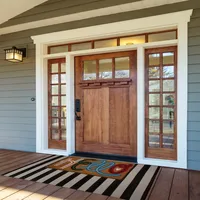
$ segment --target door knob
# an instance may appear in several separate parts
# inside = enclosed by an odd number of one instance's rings
[[[75,116],[76,120],[80,121],[81,119],[80,115],[79,117],[76,111],[75,113]]]

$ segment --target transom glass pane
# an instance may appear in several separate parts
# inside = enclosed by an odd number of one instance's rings
[[[107,40],[95,41],[94,44],[94,48],[101,48],[110,47],[117,46],[117,39],[109,39],[111,40]]]
[[[92,47],[91,42],[87,42],[89,43],[83,43],[75,44],[71,45],[71,51],[75,51],[82,50],[91,49]]]
[[[151,42],[161,41],[170,40],[176,39],[176,31],[171,31],[173,32],[168,32],[160,33],[150,34],[148,37],[148,41]]]
[[[136,36],[130,37],[120,38],[120,46],[126,45],[130,45],[139,44],[145,43],[145,35],[141,35],[143,36]]]
[[[112,77],[112,59],[105,59],[103,60],[99,60],[99,78],[102,79],[111,79]]]
[[[58,53],[67,52],[68,52],[68,45],[64,45],[62,46],[50,47],[50,54]]]
[[[95,80],[96,78],[96,60],[91,60],[93,61],[84,61],[83,64],[84,65],[83,67],[84,69],[83,68],[84,73],[83,76],[83,80]]]
[[[129,78],[130,76],[130,61],[129,57],[122,57],[120,58],[115,58],[115,78]]]

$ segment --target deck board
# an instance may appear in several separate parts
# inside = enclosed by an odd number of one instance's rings
[[[41,183],[1,176],[1,174],[11,171],[23,166],[45,158],[49,157],[50,155],[41,154],[8,150],[0,150],[0,199],[7,200],[61,200],[117,200],[117,198],[110,197],[94,194],[88,192],[78,191],[73,189],[63,188],[57,186]],[[160,172],[157,176],[157,178],[155,182],[152,186],[151,192],[148,196],[147,200],[200,200],[200,171],[193,171],[177,169],[167,168],[161,168]]]

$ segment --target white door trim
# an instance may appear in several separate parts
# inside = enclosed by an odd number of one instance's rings
[[[36,105],[37,105],[36,112],[37,117],[36,122],[37,130],[36,139],[37,152],[44,153],[50,153],[55,154],[68,155],[75,152],[75,132],[74,109],[74,56],[86,55],[130,50],[138,50],[138,75],[138,91],[137,95],[138,105],[137,111],[138,115],[138,132],[137,136],[138,150],[138,163],[145,164],[153,164],[162,166],[187,168],[187,94],[187,83],[188,51],[187,53],[188,44],[187,40],[188,34],[188,23],[193,10],[188,10],[179,12],[144,18],[120,22],[101,25],[97,26],[65,31],[31,37],[36,45],[36,92],[37,96]],[[178,110],[177,108],[178,116],[177,122],[178,156],[177,161],[173,161],[145,158],[144,152],[144,102],[144,49],[149,48],[168,46],[172,46],[173,45],[178,45],[178,72]],[[56,58],[60,57],[66,57],[67,65],[66,63],[67,89],[66,88],[67,96],[67,150],[65,151],[47,149],[47,142],[45,139],[48,133],[47,127],[47,82],[45,73],[46,63],[47,59]],[[122,35],[135,34],[145,32],[161,30],[162,29],[178,28],[178,40],[141,44],[137,45],[114,47],[88,50],[73,52],[47,55],[47,45],[57,44],[78,41],[84,41],[99,38],[105,38]]]

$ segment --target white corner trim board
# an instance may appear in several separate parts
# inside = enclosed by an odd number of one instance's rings
[[[137,89],[137,99],[138,103],[137,112],[137,153],[138,163],[171,167],[187,168],[187,104],[188,88],[187,90],[188,74],[188,23],[193,10],[188,10],[179,12],[156,16],[107,24],[96,26],[58,32],[35,36],[31,37],[36,45],[36,92],[37,96],[36,101],[36,146],[37,152],[44,153],[51,153],[55,154],[68,155],[75,152],[75,132],[74,109],[74,56],[89,55],[96,53],[104,53],[122,51],[134,49],[138,51],[137,64],[138,68],[137,73],[138,80]],[[161,160],[157,159],[145,158],[145,148],[144,143],[145,139],[144,130],[145,125],[144,112],[145,105],[144,98],[145,89],[144,88],[144,50],[148,48],[152,48],[169,46],[176,45],[178,46],[178,67],[178,81],[178,87],[177,110],[178,114],[177,123],[177,155],[177,161]],[[47,59],[66,57],[66,76],[67,80],[66,89],[67,98],[66,103],[68,108],[67,111],[67,148],[66,152],[48,149],[47,145],[48,137],[47,86]],[[74,52],[70,52],[48,55],[47,50],[48,45],[78,41],[85,41],[89,39],[100,38],[132,34],[140,32],[146,32],[173,28],[172,27],[178,28],[178,40],[174,40],[141,44],[136,45],[112,47],[107,48],[86,50]]]
[[[31,29],[48,26],[63,23],[69,22],[86,19],[96,17],[110,15],[120,13],[137,10],[154,7],[163,5],[172,4],[174,3],[187,1],[189,0],[140,0],[142,1],[137,1],[132,3],[128,3],[115,6],[111,6],[109,7],[91,10],[68,15],[41,20],[15,25],[3,28],[0,29],[0,35],[26,30]]]

